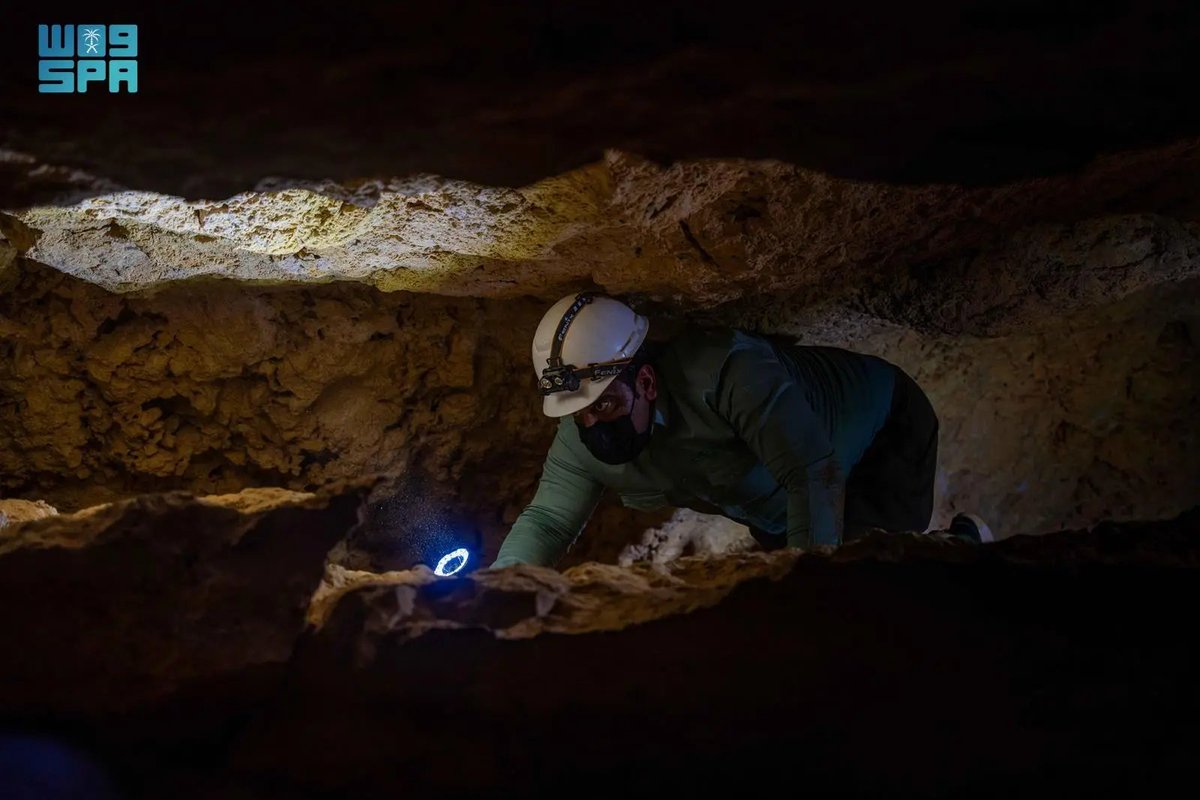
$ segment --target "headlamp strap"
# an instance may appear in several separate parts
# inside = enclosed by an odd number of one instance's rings
[[[583,368],[563,365],[561,355],[563,343],[569,327],[582,308],[593,301],[595,295],[590,292],[581,292],[572,304],[564,313],[556,330],[546,368],[539,383],[543,394],[547,395],[563,391],[577,391],[581,380],[602,378],[617,375],[631,362],[633,358],[627,358],[595,364],[591,364]]]
[[[570,326],[582,308],[593,301],[594,294],[590,292],[580,292],[572,304],[564,313],[557,328],[552,344],[548,364],[550,368],[557,368],[562,366],[561,351],[566,334]]]
[[[575,370],[575,375],[581,379],[587,378],[593,380],[619,374],[633,359],[623,359],[618,361],[601,364],[591,365],[587,367]]]

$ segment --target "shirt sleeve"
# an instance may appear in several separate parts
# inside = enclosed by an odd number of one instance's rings
[[[589,474],[560,439],[564,435],[561,428],[548,453],[536,493],[528,507],[520,514],[503,542],[493,567],[503,567],[521,563],[552,566],[566,553],[581,531],[599,502],[604,487]]]
[[[725,362],[719,377],[715,399],[717,412],[730,423],[738,435],[756,455],[787,494],[787,538],[789,546],[807,548],[813,545],[837,545],[841,543],[844,507],[845,475],[836,460],[835,452],[824,425],[807,400],[802,387],[770,348],[742,348],[734,349]]]

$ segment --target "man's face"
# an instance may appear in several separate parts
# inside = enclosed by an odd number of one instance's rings
[[[655,369],[647,363],[639,369],[634,382],[640,396],[635,399],[635,390],[620,379],[612,380],[600,397],[582,410],[574,414],[576,424],[588,429],[597,422],[610,422],[630,413],[635,430],[639,433],[645,432],[651,423],[650,416],[651,403],[657,396]]]

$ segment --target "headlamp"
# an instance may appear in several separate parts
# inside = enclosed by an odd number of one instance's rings
[[[572,365],[561,365],[557,367],[548,367],[544,369],[540,382],[540,386],[544,395],[565,391],[577,391],[580,386],[580,379]]]
[[[562,362],[561,351],[568,329],[580,311],[587,305],[593,302],[594,296],[591,292],[581,292],[572,304],[564,313],[556,330],[547,364],[539,381],[540,392],[545,396],[561,392],[573,392],[579,389],[583,379],[596,379],[619,374],[633,359],[629,358],[590,364],[586,367],[580,368]]]
[[[539,384],[542,394],[547,396],[555,393],[567,391],[573,392],[579,389],[583,379],[597,379],[616,375],[623,371],[632,361],[632,359],[621,359],[621,360],[591,364],[584,368],[577,368],[572,365],[562,365],[544,369]]]

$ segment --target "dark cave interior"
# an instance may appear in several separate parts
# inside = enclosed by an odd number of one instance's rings
[[[1178,2],[729,4],[449,0],[445,3],[106,5],[97,21],[139,24],[140,91],[50,95],[37,92],[35,27],[96,19],[94,6],[14,4],[0,27],[0,680],[0,790],[22,797],[273,798],[593,795],[763,790],[845,795],[1001,796],[1165,793],[1194,775],[1200,709],[1187,613],[1200,599],[1200,312],[1200,5]],[[637,509],[608,494],[559,569],[526,566],[483,571],[534,490],[552,433],[529,377],[529,338],[550,302],[584,288],[620,295],[663,330],[718,325],[876,354],[904,367],[926,391],[941,420],[933,531],[964,509],[988,518],[1001,541],[976,547],[925,534],[875,534],[833,550],[760,552],[740,525],[688,509]],[[472,552],[471,570],[446,579],[431,573],[437,555],[461,544]]]

